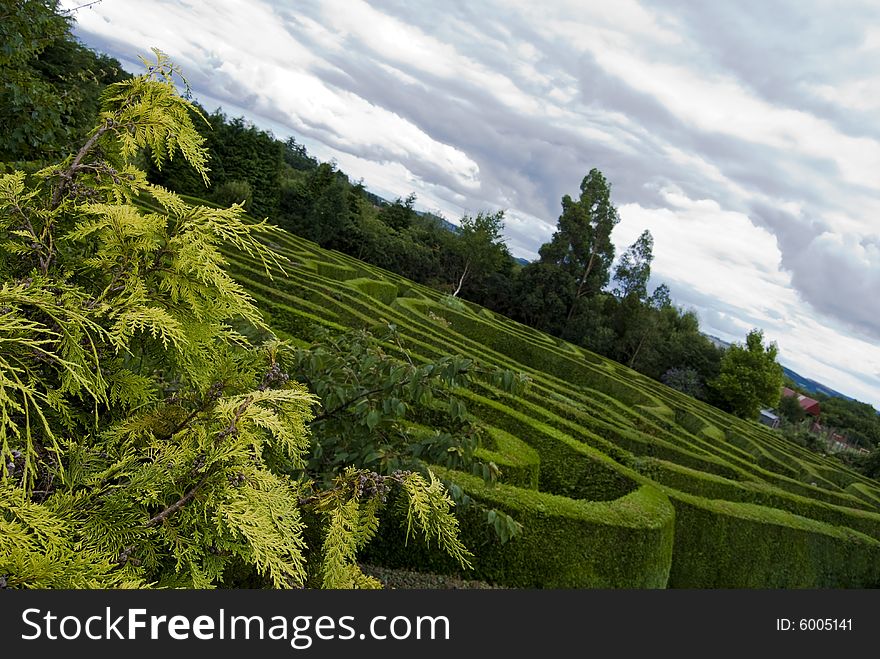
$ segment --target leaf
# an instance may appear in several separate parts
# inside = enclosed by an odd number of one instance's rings
[[[366,416],[366,425],[371,432],[378,424],[381,418],[381,415],[379,411],[373,408]]]

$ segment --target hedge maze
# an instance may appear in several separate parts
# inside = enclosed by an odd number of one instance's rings
[[[479,455],[501,467],[500,482],[492,487],[476,476],[437,468],[438,474],[457,485],[472,498],[511,515],[523,525],[522,535],[502,546],[482,519],[462,513],[463,540],[476,554],[473,577],[512,587],[569,588],[774,588],[871,587],[880,584],[880,484],[788,442],[769,429],[733,417],[612,362],[466,302],[450,305],[442,294],[337,252],[329,252],[291,234],[282,234],[272,245],[284,258],[287,274],[268,279],[260,264],[232,251],[233,273],[261,306],[271,327],[284,339],[307,343],[318,325],[337,329],[393,322],[412,357],[429,360],[453,353],[527,374],[532,382],[524,395],[512,396],[485,384],[464,393],[469,411],[486,424],[489,439]],[[415,541],[403,548],[403,533],[388,527],[368,551],[388,564],[442,571],[455,569],[444,557]]]

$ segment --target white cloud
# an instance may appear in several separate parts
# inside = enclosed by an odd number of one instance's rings
[[[166,0],[145,5],[130,1],[109,3],[107,13],[87,12],[79,20],[81,27],[105,38],[123,40],[142,50],[156,43],[186,70],[202,69],[219,87],[237,90],[239,96],[251,95],[255,98],[251,110],[271,116],[285,115],[288,129],[318,137],[340,151],[356,153],[365,149],[372,150],[378,159],[388,161],[405,159],[416,160],[451,173],[462,187],[478,186],[479,166],[464,153],[432,138],[410,121],[353,93],[328,85],[309,71],[319,60],[282,28],[280,18],[265,5],[224,0],[210,5],[197,3],[189,16],[178,6]],[[175,23],[187,24],[188,30],[177,32],[151,26]],[[207,57],[220,63],[213,70],[205,71],[203,63]],[[135,23],[129,21],[128,16],[136,11],[141,18]]]
[[[880,345],[852,334],[831,318],[820,314],[801,298],[791,286],[791,274],[782,268],[782,256],[772,235],[765,229],[754,226],[746,215],[723,210],[714,200],[693,200],[673,188],[661,191],[672,208],[646,209],[634,203],[620,206],[621,222],[613,234],[618,255],[646,228],[651,231],[655,241],[652,281],[669,283],[674,299],[689,296],[691,291],[699,292],[699,299],[722,301],[728,312],[718,312],[709,307],[697,307],[703,330],[725,339],[743,341],[751,327],[760,326],[765,332],[765,339],[778,342],[782,362],[800,372],[851,395],[878,405],[877,387],[880,377],[874,376],[872,382],[853,374],[880,374]],[[835,234],[822,234],[802,256],[806,259],[816,259],[816,249],[841,255],[842,278],[861,277],[871,267],[872,277],[864,279],[865,293],[880,290],[880,248],[876,245],[851,245],[851,239]]]

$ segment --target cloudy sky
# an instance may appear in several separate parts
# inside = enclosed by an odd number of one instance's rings
[[[779,343],[781,363],[847,394],[880,407],[880,3],[816,1],[743,0],[736,2],[553,0],[415,1],[151,0],[104,0],[75,12],[77,36],[87,45],[117,57],[132,73],[142,70],[135,57],[158,46],[182,66],[196,97],[205,107],[244,117],[281,138],[293,135],[321,160],[335,160],[343,171],[389,199],[416,192],[419,206],[455,221],[465,212],[505,209],[507,243],[516,255],[531,259],[555,229],[562,194],[577,195],[580,181],[593,166],[605,173],[622,219],[613,235],[619,254],[647,227],[656,239],[652,283],[667,282],[677,305],[697,310],[705,332],[740,342],[754,326]],[[87,0],[62,0],[71,9]]]

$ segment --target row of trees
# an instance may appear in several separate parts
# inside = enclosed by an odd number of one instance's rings
[[[463,217],[453,229],[440,217],[416,211],[414,193],[389,203],[367,192],[361,182],[354,183],[331,163],[318,163],[293,137],[283,142],[239,118],[230,120],[218,111],[196,126],[211,149],[212,182],[210,188],[178,162],[147,170],[152,181],[185,194],[207,197],[219,203],[241,202],[255,215],[268,217],[279,226],[331,249],[335,249],[486,307],[615,360],[703,400],[744,416],[755,416],[758,404],[773,405],[775,401],[766,382],[743,386],[744,359],[738,358],[737,374],[721,378],[723,353],[700,330],[696,314],[673,306],[669,289],[663,284],[649,290],[654,238],[645,230],[617,261],[611,235],[620,218],[611,198],[611,186],[598,169],[593,169],[583,178],[577,198],[565,194],[555,233],[539,250],[539,259],[523,266],[512,255],[503,240],[504,211],[485,212]],[[781,374],[766,368],[754,377],[775,382]]]

